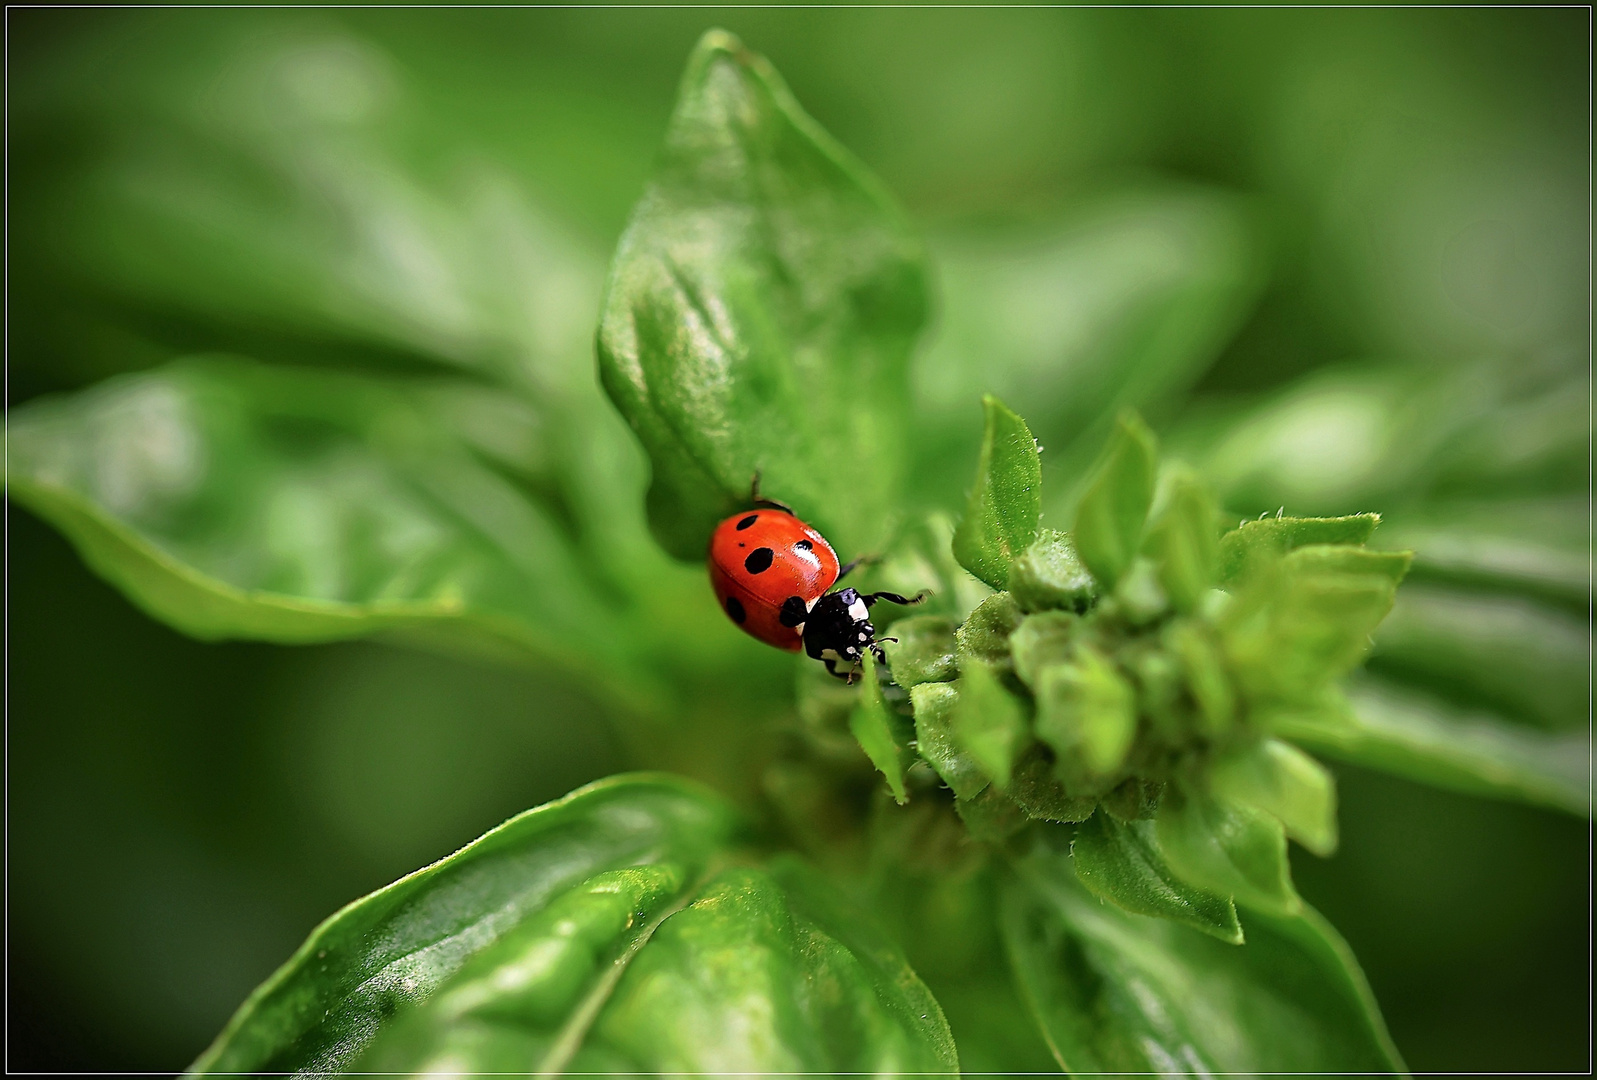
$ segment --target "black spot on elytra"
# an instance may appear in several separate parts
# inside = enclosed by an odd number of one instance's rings
[[[768,570],[774,560],[774,551],[768,547],[760,547],[751,552],[744,560],[745,569],[751,574],[758,574]]]
[[[779,621],[783,626],[795,627],[805,622],[808,614],[808,610],[802,597],[795,595],[791,595],[782,604],[779,615]]]
[[[735,527],[736,531],[742,531],[752,526],[758,518],[758,514],[751,514],[738,521]]]
[[[742,624],[746,621],[746,610],[739,600],[735,597],[730,596],[726,598],[725,605],[728,614],[735,623]]]
[[[813,549],[813,544],[807,540],[799,540],[793,546],[798,550],[809,551]]]

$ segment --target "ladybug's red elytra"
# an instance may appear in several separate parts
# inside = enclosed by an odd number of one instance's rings
[[[724,519],[711,536],[708,561],[710,581],[724,612],[747,633],[766,643],[794,653],[802,649],[811,657],[822,661],[835,677],[850,679],[866,648],[886,662],[867,613],[879,599],[899,604],[918,603],[922,596],[911,599],[889,592],[862,594],[848,587],[829,594],[827,590],[857,565],[859,559],[841,567],[835,552],[822,535],[780,504],[756,496],[757,507]]]

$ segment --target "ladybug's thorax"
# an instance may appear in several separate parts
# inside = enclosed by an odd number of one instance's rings
[[[845,588],[825,595],[816,602],[803,627],[803,640],[806,653],[811,657],[826,662],[829,669],[836,665],[854,665],[862,659],[864,651],[875,644],[874,628],[869,620],[867,602],[852,588]]]

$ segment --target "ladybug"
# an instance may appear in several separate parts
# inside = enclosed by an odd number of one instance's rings
[[[924,594],[911,599],[891,592],[862,594],[849,587],[828,594],[827,590],[859,564],[860,559],[841,566],[833,549],[821,534],[794,515],[787,506],[759,497],[755,490],[756,508],[725,518],[711,536],[708,560],[709,577],[718,600],[732,621],[753,637],[789,652],[805,651],[810,657],[822,661],[832,675],[851,681],[866,648],[886,662],[868,615],[870,607],[882,599],[904,606],[922,601]]]

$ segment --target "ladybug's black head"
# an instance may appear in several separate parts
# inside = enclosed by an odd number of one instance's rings
[[[875,630],[868,616],[869,608],[880,599],[900,604],[918,603],[924,596],[911,599],[892,593],[861,594],[852,588],[844,588],[819,598],[804,623],[803,638],[806,652],[810,657],[823,661],[830,673],[840,678],[851,679],[866,650],[870,649],[879,661],[885,663],[885,656],[875,637]]]

